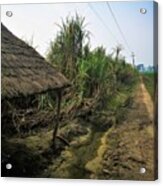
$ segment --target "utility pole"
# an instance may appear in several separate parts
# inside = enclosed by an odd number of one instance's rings
[[[133,67],[135,67],[135,55],[133,51],[131,55],[132,59]]]

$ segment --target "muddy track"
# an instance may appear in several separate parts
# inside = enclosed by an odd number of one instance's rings
[[[154,132],[153,109],[153,103],[149,94],[146,88],[142,82],[141,82],[137,88],[133,98],[133,103],[126,113],[127,116],[126,119],[113,128],[109,129],[103,138],[104,138],[99,149],[103,147],[105,148],[104,153],[97,153],[97,157],[87,163],[86,166],[87,170],[91,171],[90,178],[97,179],[125,179],[148,180],[154,180]],[[146,170],[145,174],[140,173],[140,168],[145,168]],[[93,168],[94,162],[98,162],[98,167],[96,164]]]

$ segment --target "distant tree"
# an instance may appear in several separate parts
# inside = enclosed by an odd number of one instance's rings
[[[118,45],[114,48],[113,49],[113,53],[115,53],[115,60],[118,61],[119,59],[120,54],[123,49],[122,45]]]

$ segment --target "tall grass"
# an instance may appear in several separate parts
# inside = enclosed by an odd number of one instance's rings
[[[129,64],[126,64],[125,58],[120,56],[120,53],[122,49],[122,46],[118,46],[114,48],[115,54],[115,58],[111,55],[106,54],[105,48],[101,47],[98,47],[91,51],[90,38],[90,32],[86,30],[85,18],[81,17],[77,14],[73,17],[68,17],[64,22],[62,19],[61,25],[58,25],[59,29],[60,29],[57,35],[51,43],[49,49],[47,57],[48,61],[52,63],[56,67],[73,83],[72,96],[73,100],[73,95],[77,95],[78,99],[81,101],[85,98],[92,98],[97,100],[97,102],[103,103],[102,105],[104,106],[110,96],[114,96],[122,87],[132,86],[136,81],[137,73],[135,69]]]

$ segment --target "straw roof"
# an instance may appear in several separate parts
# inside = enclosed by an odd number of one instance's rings
[[[12,98],[16,97],[27,96],[38,93],[42,93],[50,90],[54,90],[64,88],[70,85],[67,79],[53,67],[42,57],[40,55],[36,50],[26,44],[26,43],[15,36],[1,23],[1,65],[2,63],[1,70],[1,79],[2,99],[7,98]]]

